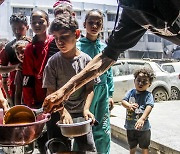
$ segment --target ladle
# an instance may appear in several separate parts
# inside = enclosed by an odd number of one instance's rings
[[[38,109],[34,110],[24,105],[18,105],[14,106],[7,111],[4,116],[3,120],[3,124],[22,124],[31,123],[36,121],[36,116],[39,114],[43,113],[43,108]]]

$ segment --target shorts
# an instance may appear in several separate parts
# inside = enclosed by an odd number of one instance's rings
[[[150,145],[151,131],[149,130],[145,131],[131,130],[127,130],[127,135],[128,143],[130,147],[130,149],[131,149],[135,148],[139,143],[139,147],[142,149],[148,149],[149,145]]]

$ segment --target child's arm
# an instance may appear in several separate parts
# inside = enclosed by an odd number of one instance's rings
[[[4,66],[0,65],[0,73],[8,73],[15,70],[18,70],[19,66],[19,64],[15,64],[17,65]]]
[[[94,80],[93,80],[91,81],[87,84],[86,85],[86,94],[85,98],[86,96],[85,100],[85,104],[83,113],[86,120],[89,120],[87,119],[91,118],[94,124],[95,120],[94,116],[90,111],[89,109],[93,99],[94,95],[93,87],[94,85]]]
[[[149,106],[146,106],[144,113],[142,115],[138,120],[135,125],[135,129],[139,130],[143,128],[144,123],[146,119],[150,113],[152,109],[152,106],[148,105]]]
[[[134,111],[138,106],[138,104],[136,103],[132,103],[125,101],[127,100],[122,100],[122,103],[123,107],[124,107],[129,110],[132,111]]]
[[[61,114],[60,122],[64,124],[72,124],[73,122],[72,118],[70,114],[66,109],[66,108],[61,109],[63,110],[59,110],[60,116]]]
[[[21,98],[22,100],[22,86],[20,85],[15,85],[15,105],[21,105],[22,103]]]

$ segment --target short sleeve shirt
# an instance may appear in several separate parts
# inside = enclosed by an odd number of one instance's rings
[[[126,94],[126,95],[123,100],[125,100],[129,102],[130,102],[130,99],[133,98],[135,99],[135,104],[136,102],[139,106],[139,108],[138,109],[134,111],[130,111],[127,109],[126,115],[125,128],[128,130],[135,130],[134,125],[135,127],[135,124],[139,118],[140,118],[144,111],[146,107],[146,106],[150,105],[152,108],[154,105],[154,101],[152,93],[147,91],[139,92],[136,91],[136,89],[133,89],[129,91]],[[149,130],[151,126],[150,125],[148,118],[145,121],[143,128],[141,129],[142,131],[147,130]]]
[[[82,52],[81,52],[79,56],[77,56],[72,59],[65,59],[63,56],[62,57],[60,52],[59,52],[55,54],[49,59],[44,71],[43,82],[43,88],[49,88],[55,91],[57,90],[66,84],[73,76],[77,74],[88,64],[91,59],[88,55]],[[66,109],[71,113],[81,113],[83,110],[84,104],[85,90],[85,86],[83,86],[71,95],[68,100],[64,102]]]

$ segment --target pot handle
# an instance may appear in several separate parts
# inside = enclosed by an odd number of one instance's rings
[[[44,112],[43,107],[42,107],[38,109],[32,109],[33,111],[36,115],[36,116]]]
[[[93,126],[95,126],[99,125],[99,121],[95,119],[95,121],[93,124],[92,120],[90,124]]]

